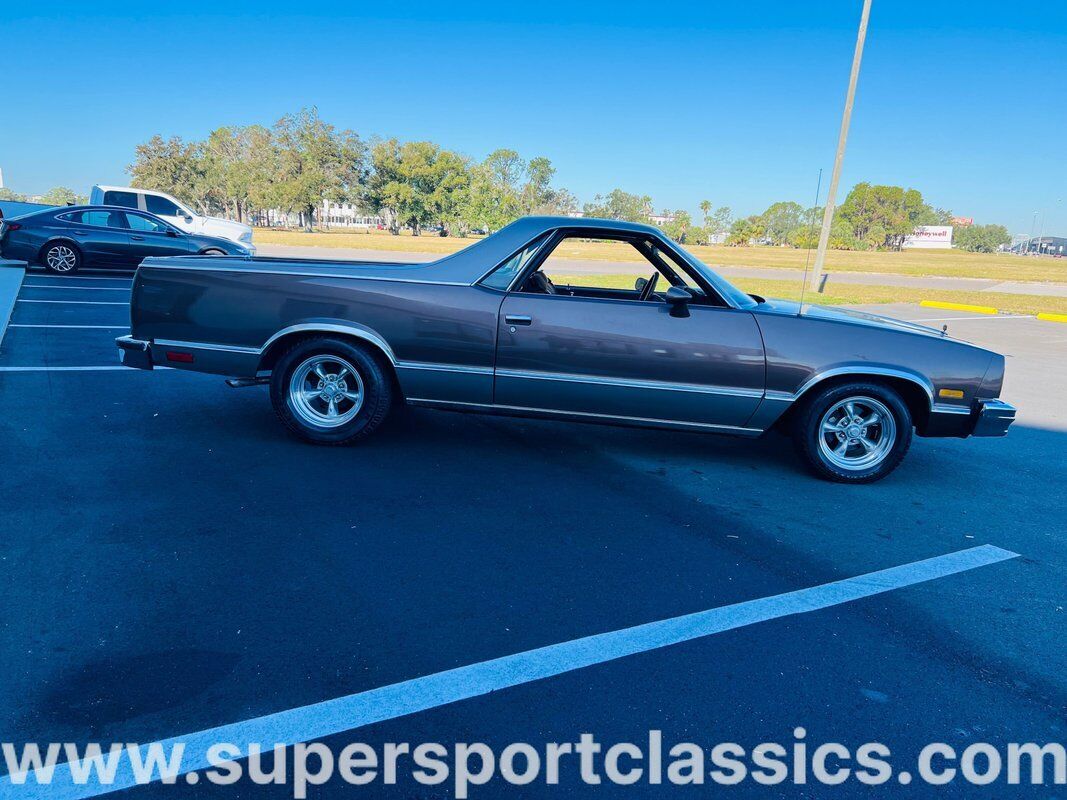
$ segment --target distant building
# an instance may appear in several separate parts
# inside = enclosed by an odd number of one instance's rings
[[[653,224],[659,226],[672,223],[677,219],[673,213],[666,212],[661,214],[651,214],[649,217],[649,221]]]
[[[1067,237],[1046,236],[1036,237],[1023,237],[1020,241],[1018,236],[1013,238],[1012,251],[1018,253],[1026,253],[1042,255],[1067,256]]]

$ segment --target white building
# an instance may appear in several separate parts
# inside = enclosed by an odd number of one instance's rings
[[[338,204],[325,200],[320,210],[318,222],[320,226],[369,229],[378,229],[386,226],[384,217],[371,214],[354,204],[346,203]]]

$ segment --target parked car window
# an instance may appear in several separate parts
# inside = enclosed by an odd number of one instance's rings
[[[124,207],[138,209],[137,194],[133,192],[118,191],[110,190],[105,192],[103,201],[105,205],[111,205]]]
[[[165,198],[153,195],[146,194],[145,197],[147,211],[158,216],[180,216],[184,214],[175,203]]]
[[[535,240],[498,267],[481,281],[482,285],[505,292],[517,276],[547,239],[547,234]]]
[[[126,215],[129,222],[129,226],[132,230],[163,233],[168,230],[167,226],[160,221],[138,214],[130,213]]]
[[[573,294],[610,298],[662,302],[662,293],[672,285],[686,286],[691,289],[697,302],[706,301],[704,294],[697,283],[670,253],[659,248],[654,240],[601,238],[579,235],[571,235],[562,239],[542,263],[537,271],[525,280],[520,291],[528,293]],[[655,275],[655,289],[645,296],[643,289]]]
[[[76,224],[100,227],[107,227],[121,229],[126,229],[125,214],[117,211],[87,210],[63,215],[61,218]]]

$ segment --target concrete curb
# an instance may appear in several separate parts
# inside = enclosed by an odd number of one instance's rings
[[[0,345],[2,343],[10,318],[26,272],[26,262],[0,259]]]

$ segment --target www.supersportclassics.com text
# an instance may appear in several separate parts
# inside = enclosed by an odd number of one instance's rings
[[[728,741],[705,746],[691,742],[665,742],[661,731],[650,730],[644,742],[601,743],[594,734],[584,733],[570,742],[551,742],[538,746],[519,741],[496,749],[484,743],[387,743],[375,746],[357,741],[335,749],[321,743],[280,744],[171,741],[140,745],[129,743],[92,744],[54,743],[2,744],[8,775],[0,780],[11,785],[63,785],[91,787],[91,794],[154,782],[195,784],[202,779],[216,785],[232,785],[244,780],[260,785],[290,783],[294,798],[306,798],[308,787],[337,779],[352,785],[394,785],[406,775],[419,784],[433,786],[451,782],[456,798],[468,798],[473,788],[496,780],[518,787],[539,781],[550,786],[577,780],[588,785],[610,784],[736,785],[751,781],[762,785],[797,784],[839,785],[852,781],[871,786],[920,782],[934,786],[960,782],[976,785],[1000,784],[1062,785],[1067,783],[1067,757],[1063,743],[972,743],[961,749],[943,742],[927,743],[911,761],[911,768],[896,770],[889,746],[871,741],[852,747],[837,742],[811,743],[804,728],[796,728],[789,743],[765,742],[749,747]]]

